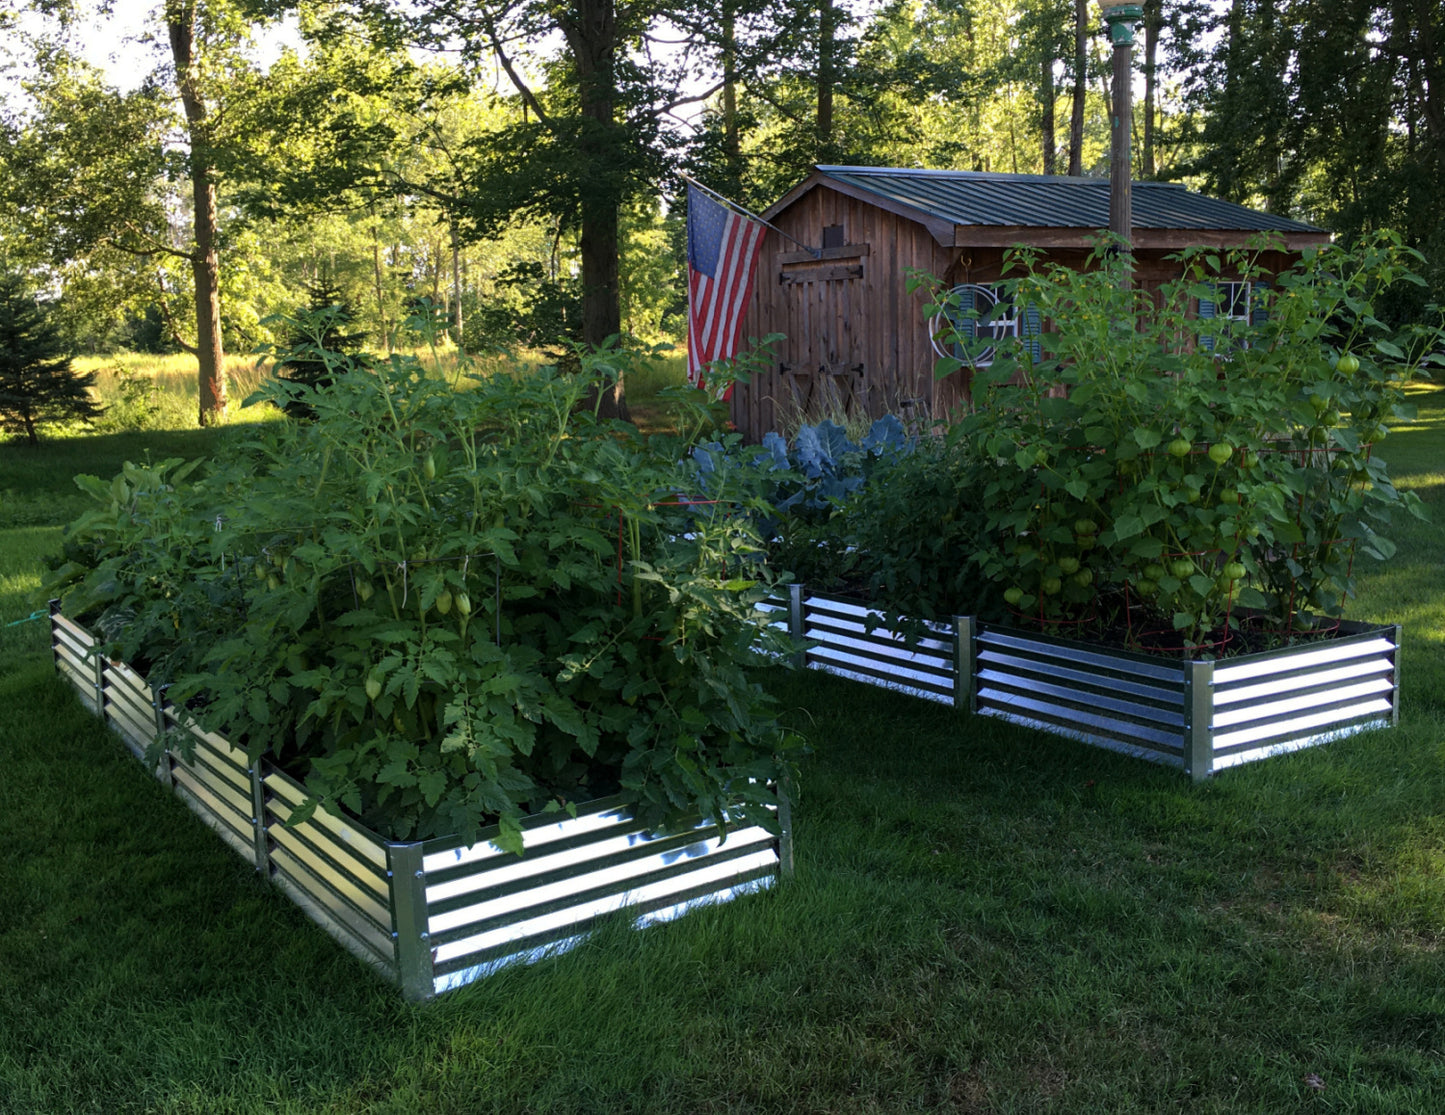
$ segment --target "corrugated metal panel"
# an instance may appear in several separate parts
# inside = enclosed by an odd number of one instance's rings
[[[57,671],[73,685],[81,699],[92,712],[98,712],[96,685],[96,663],[90,652],[96,643],[90,633],[57,613],[51,613],[51,644]]]
[[[652,836],[618,809],[529,827],[526,855],[520,859],[481,845],[429,850],[426,856],[426,918],[436,992],[462,984],[507,964],[534,960],[572,946],[602,918],[622,913],[656,922],[684,911],[700,901],[723,901],[773,883],[779,868],[777,838],[760,827],[744,825],[729,830],[725,841],[710,821],[682,834]]]
[[[817,170],[829,178],[915,208],[956,225],[1096,229],[1108,228],[1110,182],[1106,179],[818,165]],[[1302,232],[1322,231],[1311,225],[1198,194],[1172,183],[1136,182],[1132,184],[1133,223],[1136,228]]]
[[[977,713],[1008,719],[1173,765],[1183,765],[1185,712],[1184,675],[1181,669],[1127,654],[1113,654],[1019,633],[988,628],[977,635],[975,706]]]
[[[808,642],[807,665],[853,679],[944,702],[953,701],[955,636],[950,626],[938,624],[928,625],[929,634],[909,645],[907,640],[879,625],[878,611],[853,603],[820,596],[805,597],[803,635]]]
[[[105,718],[127,742],[133,752],[140,756],[155,738],[158,732],[152,691],[135,671],[123,664],[104,662],[102,673],[102,710]]]
[[[1215,667],[1212,728],[1215,768],[1219,769],[1339,738],[1365,729],[1390,724],[1397,709],[1396,640],[1376,632],[1368,631],[1320,645],[1293,648],[1231,660]]]
[[[356,822],[317,809],[307,820],[290,823],[295,810],[307,796],[303,787],[281,771],[269,770],[264,774],[267,851],[267,860],[273,876],[310,915],[356,954],[392,973],[394,966],[393,921],[385,842]]]
[[[212,828],[243,857],[254,862],[255,826],[251,779],[245,754],[214,733],[205,733],[179,710],[167,705],[165,717],[168,728],[188,733],[195,750],[191,761],[184,760],[178,750],[168,748],[166,760],[174,789],[198,816]]]

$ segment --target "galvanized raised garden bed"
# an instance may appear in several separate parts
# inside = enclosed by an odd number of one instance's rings
[[[743,822],[724,831],[708,820],[683,833],[656,837],[626,815],[615,798],[580,806],[576,818],[539,815],[524,821],[526,855],[503,854],[488,842],[494,831],[484,831],[475,845],[447,839],[390,843],[355,821],[318,810],[305,822],[286,823],[306,795],[300,783],[267,762],[253,764],[219,735],[203,732],[180,710],[161,699],[135,670],[96,654],[94,637],[51,604],[51,645],[57,670],[73,684],[86,704],[115,728],[138,758],[160,732],[188,732],[196,746],[192,762],[168,748],[156,772],[196,813],[348,949],[398,983],[407,999],[424,1000],[514,962],[534,960],[576,944],[602,918],[624,912],[640,925],[672,919],[699,903],[721,902],[769,886],[792,864],[789,825],[785,814],[780,837]]]
[[[912,644],[885,629],[880,616],[861,605],[807,593],[795,584],[788,600],[772,604],[777,624],[808,644],[803,664],[868,683],[895,689],[1176,766],[1199,780],[1230,766],[1329,741],[1366,728],[1395,724],[1398,717],[1400,627],[1344,623],[1337,637],[1284,649],[1236,656],[1219,661],[1173,660],[979,623],[970,617],[955,617],[952,624],[927,624],[928,635]]]

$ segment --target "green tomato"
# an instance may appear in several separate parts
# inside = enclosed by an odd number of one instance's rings
[[[1080,564],[1077,558],[1069,556],[1058,559],[1058,565],[1063,574],[1070,575],[1077,572]]]
[[[1155,563],[1151,563],[1145,566],[1144,573],[1145,577],[1150,580],[1156,581],[1164,576],[1166,572],[1162,565]]]
[[[1193,561],[1187,558],[1178,558],[1171,563],[1170,569],[1174,577],[1181,580],[1185,579],[1194,573],[1195,569]]]
[[[1258,454],[1251,450],[1245,453],[1241,461],[1242,465],[1246,468],[1251,469],[1257,466],[1259,462]]]
[[[1074,525],[1075,533],[1080,536],[1092,536],[1097,533],[1098,527],[1096,523],[1090,519],[1084,518],[1076,521]]]
[[[1072,579],[1075,584],[1081,587],[1087,587],[1093,583],[1094,575],[1092,570],[1086,568],[1080,570],[1073,575]]]
[[[1219,502],[1232,505],[1240,503],[1240,493],[1234,489],[1224,489],[1219,494]]]
[[[1309,404],[1316,414],[1321,414],[1329,408],[1329,401],[1325,396],[1317,394],[1313,394],[1309,396]]]
[[[1056,577],[1049,577],[1043,579],[1040,586],[1043,594],[1051,596],[1058,594],[1061,589],[1062,585],[1060,578]]]
[[[456,608],[460,616],[467,617],[471,614],[472,608],[471,602],[468,594],[464,591],[456,594],[454,600]]]
[[[1158,587],[1155,580],[1145,577],[1135,582],[1134,587],[1141,595],[1148,596],[1152,595],[1157,591]]]
[[[432,453],[428,452],[425,456],[422,463],[422,474],[427,481],[434,480],[436,475],[436,466],[434,457]]]
[[[453,605],[453,596],[449,589],[444,589],[437,597],[435,601],[435,606],[439,614],[446,615],[450,613]]]
[[[1181,458],[1188,456],[1192,449],[1192,443],[1182,437],[1171,441],[1167,447],[1167,451],[1172,457]]]
[[[379,697],[382,691],[382,682],[377,676],[373,675],[368,677],[365,683],[365,691],[369,700],[374,701]]]
[[[1004,600],[1011,606],[1017,606],[1021,601],[1025,593],[1022,588],[1016,586],[1008,588],[1004,593]]]
[[[1210,460],[1218,466],[1221,466],[1228,461],[1233,451],[1233,447],[1226,443],[1222,442],[1217,442],[1210,446],[1208,453]]]
[[[1226,579],[1230,581],[1236,581],[1244,577],[1247,572],[1246,565],[1237,561],[1226,563],[1223,569],[1223,573]]]
[[[1041,447],[1036,450],[1034,457],[1035,463],[1040,466],[1046,466],[1049,458],[1047,450]]]
[[[1360,363],[1357,357],[1353,353],[1347,352],[1340,356],[1336,366],[1338,371],[1345,375],[1352,375],[1359,371]]]

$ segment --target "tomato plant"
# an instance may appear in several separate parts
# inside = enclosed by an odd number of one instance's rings
[[[260,398],[304,402],[314,421],[275,423],[229,441],[227,457],[188,478],[170,461],[147,471],[130,466],[114,481],[83,480],[100,506],[73,526],[67,547],[73,560],[55,579],[126,656],[146,663],[151,680],[254,756],[268,754],[302,774],[314,805],[344,806],[393,839],[475,833],[482,824],[501,823],[500,845],[520,852],[522,815],[618,792],[649,825],[739,808],[762,823],[797,740],[782,727],[750,671],[768,638],[755,607],[773,585],[754,526],[738,505],[751,494],[716,476],[706,503],[691,498],[698,478],[677,439],[645,441],[631,426],[602,423],[583,404],[604,374],[627,357],[614,351],[582,354],[583,373],[480,377],[464,390],[426,376],[411,358],[358,363],[323,390],[268,384]]]

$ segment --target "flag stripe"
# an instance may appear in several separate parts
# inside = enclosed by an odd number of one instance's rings
[[[764,230],[762,224],[725,208],[690,186],[688,192],[689,323],[687,375],[696,386],[705,387],[705,372],[708,364],[735,356],[743,318],[752,289],[755,266]]]

